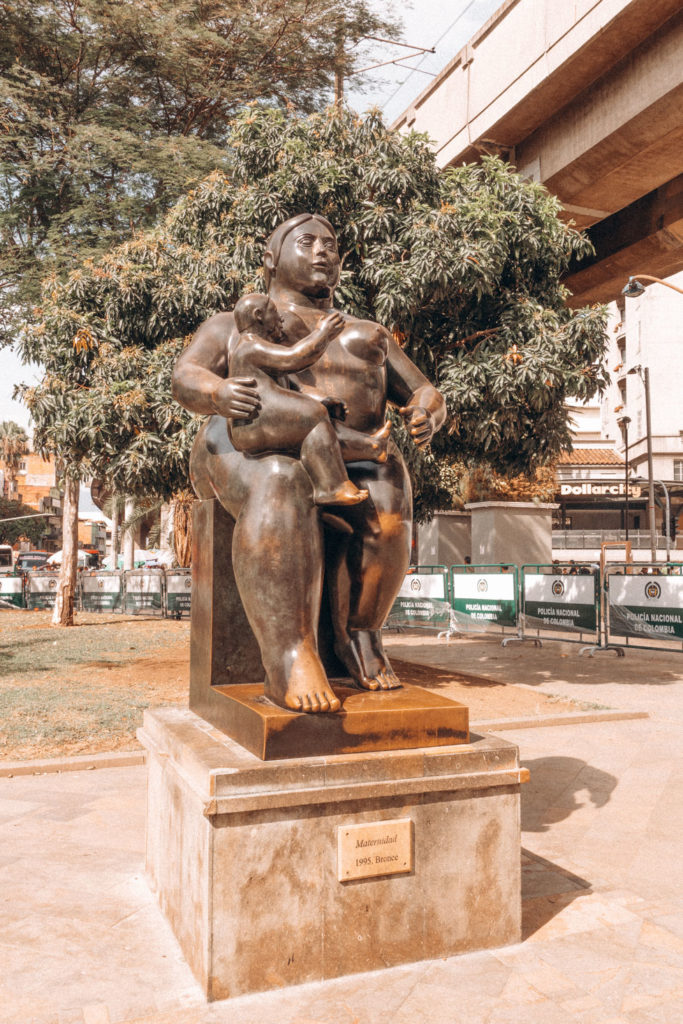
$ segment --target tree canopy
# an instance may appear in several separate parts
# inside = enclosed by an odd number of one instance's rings
[[[28,452],[28,437],[23,427],[11,420],[0,422],[0,460],[4,465],[9,481],[13,486],[16,482],[16,477],[22,457]]]
[[[27,518],[36,516],[36,509],[21,502],[13,500],[0,496],[0,544],[13,544],[21,538],[25,538],[35,545],[40,543],[45,532],[46,519],[42,517],[36,518]]]
[[[3,259],[0,293],[6,339],[11,337],[12,309],[38,300],[40,278],[51,270],[64,273],[83,258],[103,252],[135,231],[153,225],[186,188],[189,179],[199,179],[215,168],[229,167],[230,150],[225,148],[231,116],[246,102],[256,99],[308,112],[329,99],[336,65],[346,62],[339,48],[340,38],[352,43],[364,35],[397,31],[395,24],[380,14],[381,5],[363,0],[130,0],[3,0],[0,6],[0,243]]]
[[[525,181],[499,159],[439,172],[427,139],[415,134],[402,135],[386,128],[376,113],[363,118],[336,108],[304,117],[254,104],[233,121],[229,142],[230,175],[216,170],[179,201],[156,230],[139,236],[45,287],[42,306],[23,336],[23,355],[46,365],[45,380],[25,394],[37,427],[35,443],[107,477],[121,491],[168,494],[186,484],[188,450],[198,423],[170,399],[170,375],[173,362],[200,322],[218,310],[230,309],[242,292],[264,289],[261,266],[266,237],[278,222],[306,209],[324,214],[336,227],[344,265],[336,304],[350,313],[382,322],[446,397],[450,418],[426,454],[406,446],[420,514],[451,503],[454,460],[487,465],[501,473],[532,472],[571,445],[565,399],[591,397],[604,383],[605,315],[601,306],[570,311],[560,279],[572,255],[587,252],[590,243],[558,217],[559,203],[540,184]]]

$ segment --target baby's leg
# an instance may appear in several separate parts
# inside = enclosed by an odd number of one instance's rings
[[[320,506],[333,505],[355,505],[367,498],[368,492],[355,486],[348,477],[335,431],[325,412],[325,417],[315,424],[303,440],[301,446],[301,462],[312,483],[315,503]]]
[[[241,451],[254,456],[279,452],[299,455],[303,466],[313,486],[314,502],[319,505],[355,505],[367,498],[367,491],[358,489],[349,479],[342,457],[338,439],[325,407],[314,398],[298,392],[273,387],[261,390],[262,408],[255,420],[244,425],[234,424],[232,430],[234,442]]]
[[[391,433],[391,421],[386,421],[382,428],[372,434],[366,434],[348,426],[342,421],[334,420],[334,426],[342,453],[342,457],[345,462],[368,461],[379,463],[386,463],[388,456],[388,446]]]

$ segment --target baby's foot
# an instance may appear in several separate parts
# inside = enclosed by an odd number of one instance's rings
[[[366,500],[368,496],[368,491],[364,489],[358,489],[349,479],[335,490],[330,492],[316,490],[315,495],[315,503],[322,506],[331,505],[347,506],[354,505]]]
[[[371,460],[380,463],[386,463],[388,456],[388,445],[391,434],[391,430],[392,426],[391,421],[387,420],[382,428],[369,436],[372,451]]]

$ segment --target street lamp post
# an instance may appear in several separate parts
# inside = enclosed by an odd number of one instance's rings
[[[643,381],[645,393],[647,441],[648,475],[648,484],[649,490],[648,507],[651,553],[652,562],[656,561],[656,537],[654,495],[654,485],[651,418],[649,375],[649,367],[635,366],[627,373],[638,373]],[[622,289],[622,294],[627,297],[636,297],[644,293],[645,289],[641,282],[643,280],[654,282],[665,286],[683,295],[683,289],[660,278],[645,274],[637,274],[629,277],[627,285]],[[667,510],[667,562],[669,558],[669,541],[670,519],[668,491],[663,485],[665,491]]]
[[[670,502],[668,489],[662,480],[657,481],[663,489],[665,497],[665,513],[666,519],[665,526],[666,548],[666,562],[670,562]]]
[[[624,493],[625,497],[624,506],[624,521],[625,541],[629,541],[629,453],[628,428],[631,421],[629,416],[625,415],[618,420],[618,424],[622,427],[624,436],[625,454],[625,472],[624,483],[625,489]]]
[[[661,284],[683,294],[683,289],[680,288],[666,281],[659,278],[644,274],[637,274],[629,277],[627,285],[622,290],[622,294],[627,297],[637,297],[643,294],[645,290],[644,286],[640,282],[645,280]]]
[[[664,482],[660,480],[654,481],[654,482],[660,485],[663,489],[665,500],[665,511],[666,519],[665,528],[666,550],[666,558],[667,564],[670,560],[671,537],[670,532],[671,515],[670,508],[670,499],[668,489]],[[636,482],[641,481],[645,482],[642,477],[635,477]]]
[[[652,562],[657,561],[654,485],[651,415],[649,368],[638,365],[628,370],[628,374],[636,374],[640,376],[644,386],[646,421],[646,436],[648,471],[648,511],[651,557]]]

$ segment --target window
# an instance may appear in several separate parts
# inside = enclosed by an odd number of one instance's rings
[[[673,477],[674,481],[683,481],[683,459],[673,459]]]

